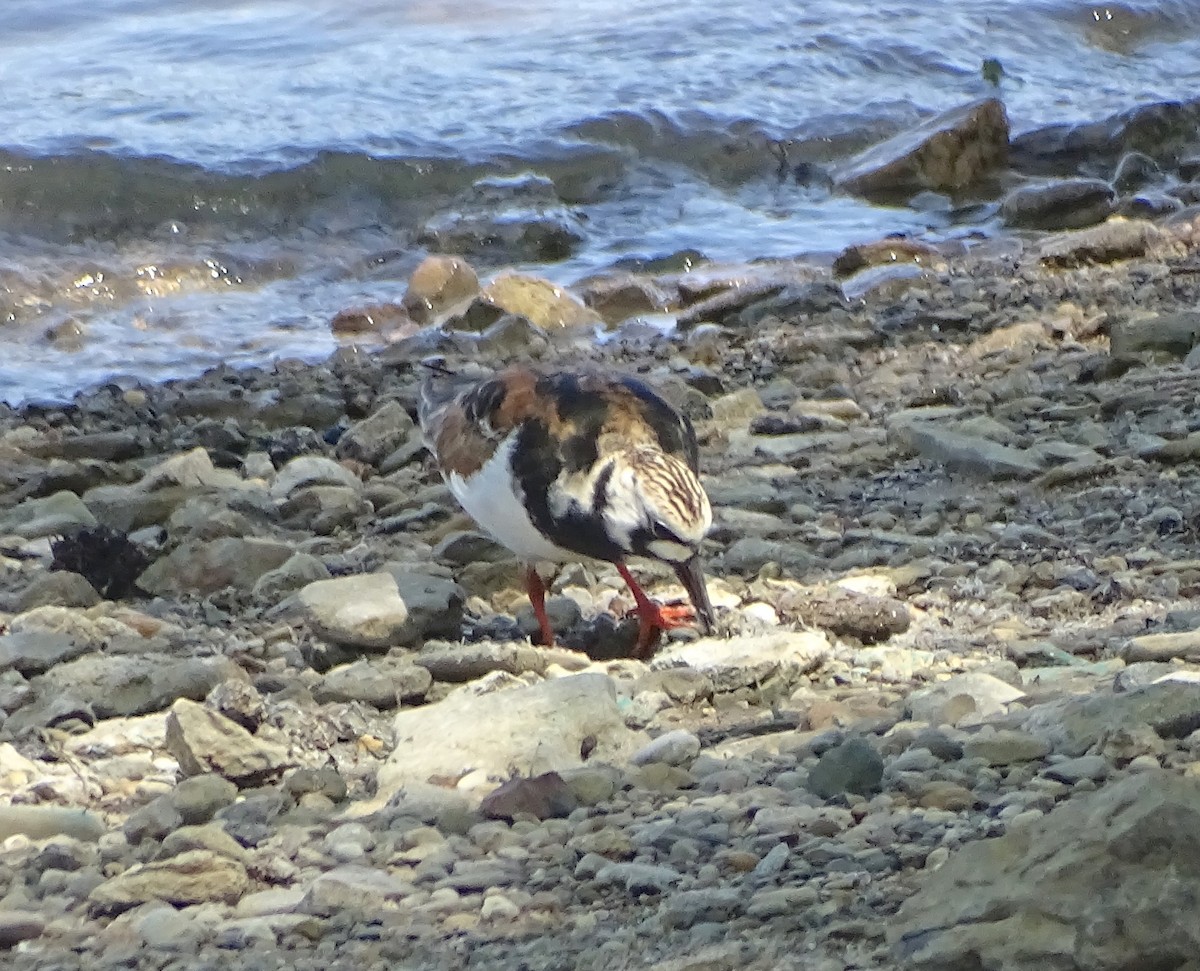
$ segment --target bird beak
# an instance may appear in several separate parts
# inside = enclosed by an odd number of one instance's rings
[[[676,576],[687,592],[695,610],[700,629],[706,634],[712,633],[715,625],[715,614],[709,597],[703,572],[698,555],[687,561],[674,565]]]

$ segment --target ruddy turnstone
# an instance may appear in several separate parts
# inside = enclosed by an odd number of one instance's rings
[[[712,523],[711,505],[698,479],[698,448],[692,423],[643,382],[631,376],[572,370],[545,372],[517,365],[485,379],[457,379],[447,374],[432,374],[422,388],[419,416],[424,438],[452,494],[482,529],[525,561],[528,593],[545,645],[555,640],[544,606],[545,585],[534,564],[545,561],[561,563],[591,558],[614,563],[633,594],[640,618],[634,657],[648,657],[662,631],[683,624],[691,610],[659,606],[650,600],[624,564],[627,556],[642,556],[669,563],[691,599],[698,624],[707,633],[713,629],[714,615],[697,553]]]

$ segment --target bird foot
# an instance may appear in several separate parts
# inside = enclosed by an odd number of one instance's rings
[[[637,607],[627,613],[626,617],[636,614],[639,619],[639,634],[631,656],[639,660],[647,660],[653,654],[664,631],[687,625],[695,621],[695,611],[687,604],[677,603],[665,605],[649,602],[648,605]]]

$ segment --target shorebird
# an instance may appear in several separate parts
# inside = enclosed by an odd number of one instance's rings
[[[481,379],[458,379],[446,372],[431,374],[422,387],[419,414],[423,437],[454,497],[481,528],[523,560],[529,597],[545,644],[552,645],[555,637],[544,607],[545,585],[536,565],[541,562],[562,563],[591,559],[612,562],[631,590],[639,617],[639,634],[632,656],[648,658],[662,631],[685,624],[692,613],[686,606],[663,607],[650,600],[624,563],[628,556],[642,556],[668,563],[687,592],[702,631],[711,632],[715,621],[699,558],[700,545],[713,524],[711,506],[698,477],[698,448],[692,423],[643,382],[628,375],[579,370],[541,371],[521,365]]]

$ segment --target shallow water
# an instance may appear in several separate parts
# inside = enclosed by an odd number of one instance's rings
[[[254,362],[281,355],[324,356],[334,345],[327,325],[336,309],[368,300],[397,298],[420,252],[416,229],[482,176],[533,171],[549,176],[584,228],[584,244],[570,259],[537,269],[565,283],[627,256],[652,256],[689,248],[729,261],[828,250],[889,232],[952,233],[960,229],[949,213],[881,207],[780,180],[770,141],[788,140],[792,159],[834,162],[926,115],[991,93],[979,70],[984,58],[999,58],[1006,72],[1000,88],[1016,132],[1054,121],[1094,119],[1148,101],[1195,97],[1200,76],[1200,3],[1170,2],[1099,6],[1072,2],[835,2],[831,0],[730,0],[716,8],[631,2],[320,0],[153,0],[7,0],[0,9],[0,82],[6,95],[0,142],[0,314],[0,401],[65,396],[117,373],[146,378],[188,373],[219,361]]]

